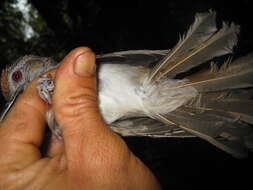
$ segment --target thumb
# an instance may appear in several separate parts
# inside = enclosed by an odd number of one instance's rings
[[[90,49],[85,47],[81,47],[73,50],[64,58],[56,72],[56,76],[55,80],[56,86],[53,97],[53,110],[55,114],[56,120],[61,128],[63,137],[66,143],[68,138],[75,139],[81,139],[78,137],[83,136],[89,131],[98,130],[101,128],[105,128],[105,125],[99,113],[97,102],[95,64],[95,55]]]

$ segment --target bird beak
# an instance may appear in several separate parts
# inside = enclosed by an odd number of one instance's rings
[[[9,101],[6,102],[8,103],[6,103],[2,112],[0,116],[0,122],[3,121],[8,112],[11,108],[15,102],[16,99],[23,90],[20,86],[19,90],[18,88],[12,97],[11,97]]]

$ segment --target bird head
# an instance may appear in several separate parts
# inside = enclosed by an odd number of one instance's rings
[[[4,108],[0,118],[0,122],[3,119],[10,108],[15,101],[16,97],[21,93],[28,83],[41,74],[55,67],[56,67],[57,63],[53,60],[50,58],[46,57],[42,57],[30,55],[26,55],[26,56],[20,58],[15,62],[4,69],[1,74],[1,91],[7,102],[7,103]]]
[[[7,67],[2,71],[1,78],[1,88],[3,95],[7,101],[11,100],[15,94],[19,94],[26,86],[26,85],[36,77],[41,74],[49,70],[55,66],[57,64],[51,59],[46,57],[42,57],[30,55],[28,55],[18,59],[17,61]]]

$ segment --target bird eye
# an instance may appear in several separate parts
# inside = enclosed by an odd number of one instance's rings
[[[17,71],[12,74],[12,78],[15,82],[19,82],[22,78],[22,72],[21,71]]]

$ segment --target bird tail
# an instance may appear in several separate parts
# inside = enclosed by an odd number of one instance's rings
[[[172,88],[169,90],[175,90],[191,86],[198,91],[198,95],[186,104],[171,112],[166,114],[157,114],[156,118],[162,122],[170,124],[172,123],[188,132],[206,140],[221,149],[229,153],[235,157],[239,158],[246,157],[248,150],[253,150],[253,100],[252,102],[253,94],[253,52],[232,62],[229,60],[223,64],[219,69],[215,64],[211,64],[210,69],[187,77],[188,81],[184,84]]]
[[[207,13],[197,14],[194,22],[186,34],[179,41],[173,49],[155,66],[151,70],[148,76],[143,83],[144,90],[141,91],[140,97],[146,97],[144,105],[144,110],[148,110],[147,115],[160,123],[154,124],[152,119],[132,119],[127,121],[118,121],[117,126],[112,128],[117,132],[127,136],[131,135],[140,136],[163,137],[186,137],[197,136],[207,141],[235,157],[240,158],[245,157],[249,150],[253,150],[253,90],[251,90],[253,86],[253,53],[232,62],[230,58],[220,67],[212,62],[210,64],[210,68],[201,72],[197,72],[200,65],[212,60],[213,58],[229,54],[233,52],[233,48],[237,43],[237,36],[239,32],[239,26],[233,24],[226,24],[225,22],[219,31],[216,27],[216,13],[211,11]],[[154,111],[155,105],[162,111],[158,112]],[[180,81],[180,76],[187,76]],[[190,73],[194,73],[189,76],[186,75]]]
[[[189,101],[176,109],[165,114],[159,113],[154,116],[157,120],[169,125],[174,125],[189,133],[206,140],[221,149],[229,153],[235,157],[240,158],[247,156],[248,150],[253,150],[253,103],[252,99],[253,91],[248,89],[253,87],[253,53],[233,61],[229,59],[220,67],[211,62],[209,70],[199,72],[195,74],[185,77],[186,82],[165,89],[170,92],[191,87],[197,91],[197,95]],[[190,28],[186,35],[180,39],[178,43],[151,71],[149,76],[148,83],[153,83],[161,81],[165,78],[174,78],[180,74],[184,73],[216,57],[231,53],[237,42],[237,36],[239,32],[239,27],[233,23],[229,25],[224,22],[221,29],[217,31],[215,20],[215,12],[200,14],[196,15],[194,24]]]

